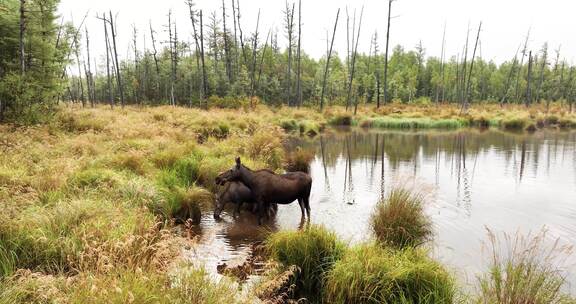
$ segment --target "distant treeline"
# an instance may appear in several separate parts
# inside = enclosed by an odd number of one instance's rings
[[[361,27],[363,11],[358,15],[347,10],[344,14],[335,14],[334,32],[327,33],[326,56],[318,60],[310,57],[302,50],[301,36],[306,34],[306,27],[301,26],[301,14],[306,14],[299,3],[287,3],[283,10],[283,27],[280,31],[259,28],[250,31],[242,27],[242,17],[239,0],[222,0],[222,10],[206,13],[195,7],[191,0],[187,2],[193,33],[179,33],[170,12],[164,24],[152,24],[147,28],[133,28],[132,42],[128,50],[130,58],[119,59],[118,54],[127,50],[118,50],[114,16],[111,12],[86,17],[101,19],[102,27],[88,29],[82,23],[74,25],[59,23],[55,15],[58,0],[7,0],[0,7],[3,12],[0,16],[0,108],[1,112],[19,113],[18,107],[62,99],[89,105],[104,103],[112,105],[139,104],[166,104],[203,107],[235,107],[244,104],[260,102],[273,105],[320,105],[323,99],[326,105],[336,104],[350,106],[366,104],[380,105],[388,102],[421,103],[450,102],[465,105],[482,102],[531,104],[544,101],[565,101],[571,108],[575,97],[575,68],[562,58],[559,50],[551,52],[547,44],[532,52],[526,42],[517,50],[511,50],[510,60],[499,65],[482,58],[481,31],[469,30],[460,55],[445,56],[444,40],[441,56],[429,57],[421,43],[410,50],[400,46],[392,47],[389,57],[382,49],[379,35]],[[90,43],[106,45],[106,56],[98,60],[90,56]],[[343,55],[331,50],[333,39],[346,39],[348,47]],[[90,31],[104,31],[106,41],[90,41]],[[368,53],[357,53],[359,40],[370,46]],[[161,41],[156,33],[159,29],[168,31],[168,41]],[[287,37],[287,45],[279,45],[278,36]],[[335,29],[344,23],[346,27],[345,35]],[[193,40],[189,42],[180,38],[192,34]],[[393,21],[388,34],[394,35]],[[386,46],[390,38],[386,35]]]

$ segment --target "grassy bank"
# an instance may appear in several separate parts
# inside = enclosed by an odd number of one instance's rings
[[[167,274],[176,272],[180,249],[189,241],[172,232],[174,224],[186,221],[197,223],[202,213],[212,210],[214,179],[218,173],[231,167],[236,156],[242,156],[249,166],[277,170],[284,166],[285,153],[282,144],[286,133],[279,125],[286,115],[263,109],[241,115],[234,111],[204,111],[179,108],[133,108],[109,110],[103,107],[94,109],[62,109],[49,124],[27,127],[8,125],[0,126],[0,136],[3,152],[0,157],[0,203],[3,211],[0,217],[0,297],[10,303],[49,302],[72,303],[91,298],[93,303],[124,303],[133,298],[136,303],[169,303],[188,298],[188,286],[175,290],[169,283],[179,279],[179,275]],[[231,302],[217,297],[219,287],[200,280],[204,273],[194,273],[181,280],[191,280],[198,292],[205,292],[204,299],[192,303],[210,303]]]
[[[0,206],[3,211],[0,215],[0,303],[179,303],[183,302],[202,303],[243,302],[236,296],[234,284],[209,281],[205,272],[181,265],[180,249],[191,242],[174,232],[175,223],[198,223],[203,212],[211,211],[217,173],[232,167],[235,156],[241,156],[249,167],[259,168],[307,170],[307,162],[312,156],[298,150],[287,154],[282,144],[288,134],[314,136],[322,132],[329,125],[361,125],[365,127],[388,127],[417,128],[449,126],[440,120],[471,121],[442,113],[452,113],[456,108],[389,106],[378,110],[363,109],[353,118],[341,108],[331,108],[322,113],[307,109],[274,109],[259,107],[253,111],[213,109],[209,111],[173,107],[110,109],[103,107],[92,109],[63,109],[47,124],[27,127],[0,125]],[[306,246],[301,247],[302,238],[289,232],[273,237],[272,255],[282,263],[299,265],[300,290],[313,289],[335,290],[355,277],[330,276],[328,269],[363,271],[375,263],[387,269],[378,256],[386,256],[386,261],[405,263],[407,269],[414,265],[422,265],[434,276],[446,276],[443,269],[418,249],[402,252],[372,246],[348,248],[333,235],[319,228],[305,238]],[[563,126],[574,117],[555,109],[550,115],[535,113],[534,123],[543,118],[542,127]],[[382,282],[365,280],[359,286],[363,293]],[[486,114],[488,125],[502,125],[495,112]],[[362,257],[364,264],[350,265],[365,252],[374,254]],[[400,225],[413,216],[410,212],[405,218],[397,218]],[[401,239],[399,246],[418,243]],[[381,230],[394,232],[397,228],[381,226]],[[345,298],[330,292],[336,302]],[[422,222],[423,230],[417,233],[427,234],[426,223]],[[481,116],[473,108],[469,115]],[[407,282],[398,277],[393,283]],[[403,125],[401,120],[412,121]]]
[[[403,129],[454,129],[468,127],[486,128],[491,127],[507,130],[527,130],[531,131],[546,128],[562,128],[567,129],[576,128],[576,114],[569,112],[567,108],[557,104],[553,105],[548,112],[543,105],[535,105],[529,108],[516,105],[507,105],[503,107],[487,104],[473,107],[466,113],[462,114],[458,105],[415,105],[393,104],[384,106],[379,109],[369,108],[360,108],[358,114],[355,116],[339,108],[335,108],[326,111],[327,121],[333,125],[350,125],[368,128]]]

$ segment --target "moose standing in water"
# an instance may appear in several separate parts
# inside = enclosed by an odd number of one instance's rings
[[[227,203],[235,204],[234,216],[239,215],[243,204],[253,205],[252,211],[253,213],[257,212],[256,200],[251,190],[241,182],[234,181],[226,183],[218,179],[217,178],[216,183],[225,187],[221,191],[217,196],[215,202],[214,217],[216,219],[220,219],[220,215]],[[277,211],[277,204],[271,204],[269,210],[267,210],[268,213]]]
[[[252,191],[258,207],[258,223],[261,224],[264,215],[270,204],[290,204],[298,199],[301,210],[303,219],[307,215],[310,220],[310,209],[309,200],[312,183],[312,178],[308,174],[301,172],[294,172],[281,175],[276,174],[268,170],[253,171],[242,164],[239,156],[236,160],[236,165],[231,169],[219,175],[216,180],[220,184],[233,181],[241,182],[245,185]]]

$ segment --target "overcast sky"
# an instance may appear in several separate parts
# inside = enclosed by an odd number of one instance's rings
[[[440,56],[443,27],[447,23],[447,55],[452,56],[462,51],[468,25],[470,23],[472,38],[480,21],[484,23],[481,37],[483,57],[500,63],[511,58],[531,27],[529,48],[538,52],[544,42],[549,42],[552,50],[562,46],[562,55],[571,62],[576,52],[576,20],[573,16],[576,9],[576,1],[568,0],[398,0],[393,3],[391,38],[391,45],[399,45],[412,50],[421,39],[428,56]],[[89,16],[86,23],[90,32],[92,55],[101,57],[104,52],[103,24],[94,15],[110,10],[117,15],[119,47],[120,57],[125,58],[130,55],[128,48],[131,41],[132,23],[139,29],[140,49],[144,48],[144,34],[149,48],[151,46],[148,25],[150,20],[159,36],[158,41],[167,41],[165,26],[168,22],[167,13],[172,8],[181,40],[191,40],[191,25],[185,0],[164,0],[160,1],[138,0],[62,0],[59,11],[64,18],[79,23],[88,10]],[[315,58],[323,57],[326,47],[326,31],[332,29],[338,7],[342,9],[334,48],[341,54],[346,54],[346,6],[352,14],[356,8],[358,16],[363,4],[365,9],[359,47],[359,51],[368,53],[370,46],[370,36],[377,30],[379,34],[380,49],[384,49],[386,28],[387,0],[354,1],[350,0],[302,0],[303,37],[302,44],[305,51]],[[286,45],[286,40],[282,31],[282,12],[285,7],[285,0],[240,0],[242,15],[242,26],[245,33],[255,31],[257,12],[261,9],[261,32],[266,33],[268,28],[273,27],[279,30],[279,45]],[[220,20],[222,0],[197,0],[197,9],[202,9],[207,15],[216,10]],[[232,25],[231,0],[225,0],[229,15],[228,26]]]

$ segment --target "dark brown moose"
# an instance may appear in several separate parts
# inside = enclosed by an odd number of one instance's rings
[[[293,172],[280,175],[268,170],[253,171],[242,164],[239,156],[236,160],[236,165],[231,169],[221,174],[217,177],[216,181],[221,184],[234,181],[241,182],[249,188],[252,192],[258,207],[258,223],[261,224],[266,211],[271,204],[290,204],[298,199],[303,218],[307,215],[310,220],[310,209],[309,200],[312,183],[312,178],[308,174],[301,172]]]

